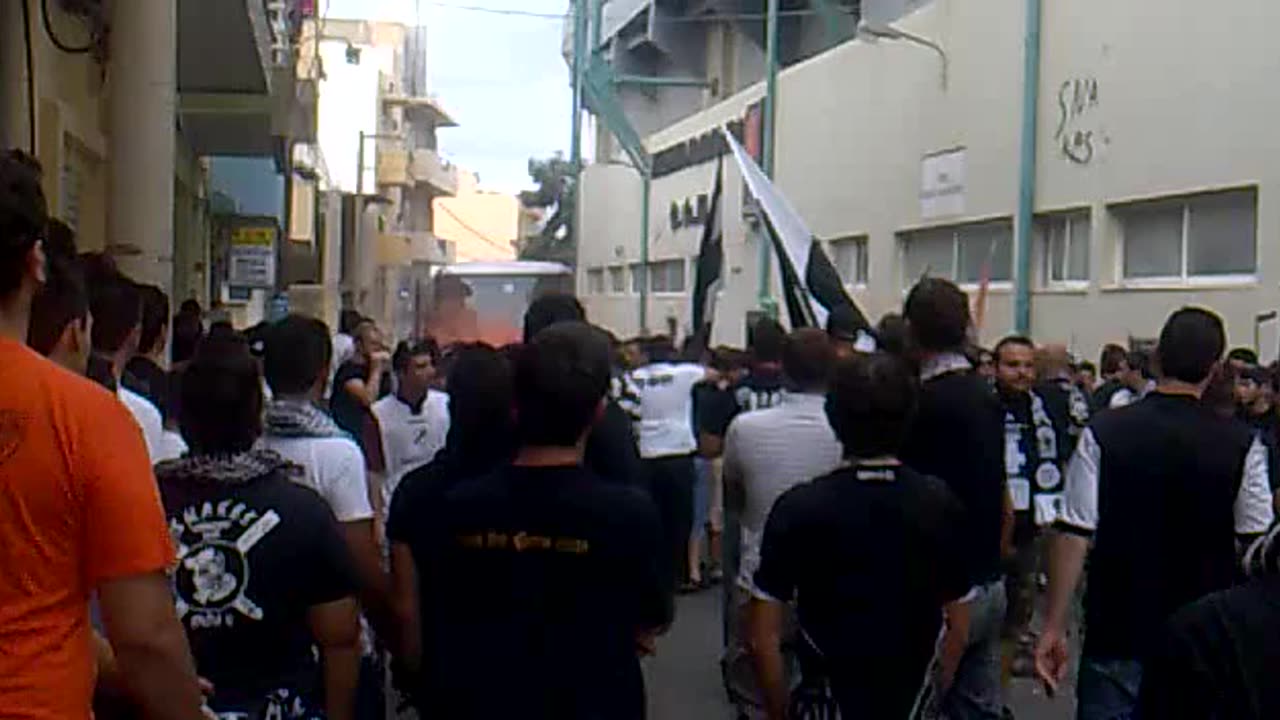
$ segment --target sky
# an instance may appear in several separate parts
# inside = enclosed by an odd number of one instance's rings
[[[530,157],[548,157],[558,150],[567,153],[570,135],[571,99],[568,68],[561,55],[562,19],[508,15],[464,9],[460,6],[563,15],[569,4],[566,0],[318,0],[319,9],[331,18],[362,18],[413,23],[417,4],[428,33],[428,88],[460,126],[439,131],[440,150],[447,159],[478,174],[482,188],[510,193],[533,186],[526,169]]]

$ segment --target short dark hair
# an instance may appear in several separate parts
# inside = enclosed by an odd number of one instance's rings
[[[200,303],[193,298],[188,298],[181,303],[179,307],[179,314],[187,314],[199,317],[203,315],[203,310]]]
[[[356,329],[365,319],[358,311],[349,308],[342,310],[339,314],[338,329],[340,333],[352,335]]]
[[[1156,351],[1161,376],[1197,384],[1207,379],[1223,355],[1226,341],[1224,326],[1220,317],[1207,309],[1192,307],[1185,307],[1174,312],[1166,322],[1161,332]]]
[[[906,353],[908,332],[906,320],[900,313],[886,313],[880,320],[876,329],[876,333],[879,349],[890,354],[902,356]]]
[[[523,339],[527,344],[542,330],[556,323],[563,322],[585,322],[586,316],[584,308],[575,296],[565,293],[548,293],[537,298],[529,305],[524,317]]]
[[[0,151],[0,297],[7,298],[20,289],[27,265],[25,259],[45,231],[47,223],[47,204],[41,185],[41,169],[39,163],[29,155],[19,150]]]
[[[204,335],[204,331],[200,315],[181,310],[173,319],[171,349],[171,362],[176,363],[182,363],[188,361],[193,357]]]
[[[601,331],[580,321],[554,324],[540,332],[519,354],[515,370],[515,404],[517,412],[517,431],[522,444],[532,446],[573,446],[590,426],[609,387],[611,378],[608,340]]]
[[[68,325],[76,321],[85,320],[89,314],[89,296],[78,258],[72,253],[68,256],[49,255],[47,282],[38,290],[33,299],[28,334],[28,344],[38,353],[47,356],[53,351]]]
[[[1240,362],[1247,365],[1257,365],[1259,361],[1258,354],[1253,349],[1245,347],[1237,347],[1230,350],[1226,357],[1230,361]]]
[[[995,346],[991,352],[993,361],[998,365],[1001,360],[1001,354],[1004,348],[1011,346],[1018,346],[1025,347],[1034,351],[1036,347],[1033,341],[1028,336],[1014,334],[1002,338]]]
[[[513,400],[513,379],[511,363],[501,351],[481,342],[456,346],[450,353],[450,367],[446,382],[449,398],[450,429],[447,444],[455,449],[484,447],[505,452],[511,449],[501,445],[514,436],[512,412]]]
[[[131,333],[140,327],[142,316],[142,297],[137,285],[120,273],[107,274],[96,282],[89,280],[90,306],[94,321],[91,335],[93,349],[99,352],[110,354],[120,351]]]
[[[1108,344],[1103,347],[1100,355],[1099,364],[1100,370],[1103,375],[1109,376],[1121,371],[1122,367],[1127,364],[1127,351],[1121,346],[1117,344]]]
[[[971,321],[968,296],[954,283],[945,279],[928,277],[919,281],[910,291],[904,305],[904,315],[907,319],[910,337],[917,347],[926,351],[937,352],[957,350],[966,344]]]
[[[252,448],[261,433],[263,401],[258,365],[251,355],[247,340],[238,333],[202,343],[195,357],[182,373],[179,424],[182,436],[194,454],[220,454],[244,452]]]
[[[1076,372],[1088,372],[1096,376],[1098,371],[1094,363],[1087,360],[1085,360],[1078,363],[1076,367]]]
[[[785,328],[777,321],[767,316],[759,319],[750,329],[748,340],[748,346],[751,357],[757,363],[772,363],[781,362],[787,335]]]
[[[392,370],[399,373],[406,369],[413,358],[425,355],[429,356],[434,366],[440,363],[440,349],[438,343],[431,337],[409,340],[405,340],[398,343],[392,356]]]
[[[139,352],[144,354],[156,350],[155,346],[161,339],[162,330],[169,321],[170,306],[168,297],[159,287],[152,285],[143,285],[139,288],[142,302],[141,333],[139,345]]]
[[[784,375],[799,391],[826,391],[835,360],[836,354],[830,337],[824,332],[815,328],[803,328],[794,331],[788,336],[784,347],[782,364]]]
[[[323,321],[294,313],[277,322],[268,334],[263,362],[267,383],[276,395],[299,395],[309,392],[320,378],[327,376],[332,358],[332,342],[328,328]]]
[[[883,352],[851,358],[837,365],[826,401],[826,412],[830,425],[843,445],[846,457],[869,458],[897,453],[907,435],[915,413],[918,393],[917,376],[901,358]]]
[[[665,335],[659,335],[646,338],[642,341],[642,351],[650,363],[663,362],[670,362],[676,359],[676,352],[671,338]]]

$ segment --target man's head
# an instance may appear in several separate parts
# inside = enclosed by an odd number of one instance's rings
[[[168,343],[170,306],[168,297],[159,287],[152,285],[142,285],[140,289],[142,304],[142,319],[138,352],[142,355],[155,355],[162,352]]]
[[[356,354],[368,360],[374,353],[385,351],[381,330],[374,321],[365,317],[356,327],[354,337]]]
[[[1098,374],[1096,366],[1091,361],[1084,361],[1079,363],[1076,369],[1076,382],[1086,391],[1092,392],[1097,383]]]
[[[914,349],[926,354],[959,351],[967,341],[970,324],[969,298],[952,282],[944,279],[927,277],[918,282],[909,293],[904,305],[904,315],[907,321],[910,341]]]
[[[844,304],[833,307],[826,322],[826,330],[829,337],[837,354],[844,358],[851,356],[856,352],[854,346],[858,339],[861,323],[857,311],[851,306]]]
[[[1046,381],[1068,379],[1072,376],[1071,356],[1066,346],[1058,342],[1039,346],[1036,351],[1036,374],[1038,379]]]
[[[92,321],[89,308],[89,295],[78,260],[73,251],[69,256],[50,256],[48,264],[48,280],[37,292],[31,304],[31,318],[28,330],[28,344],[36,351],[77,374],[85,374],[92,351],[91,338]]]
[[[111,357],[127,359],[137,353],[140,342],[142,313],[142,297],[137,284],[120,274],[103,274],[103,279],[90,284],[90,307],[94,320],[92,331],[92,344],[95,351]]]
[[[1207,384],[1214,369],[1222,357],[1225,346],[1225,331],[1221,318],[1209,310],[1192,307],[1186,307],[1172,313],[1161,332],[1156,350],[1159,372],[1162,379],[1171,380],[1203,386]]]
[[[1269,404],[1271,396],[1271,379],[1266,369],[1255,366],[1246,366],[1235,371],[1234,396],[1236,404],[1244,410],[1252,410],[1255,406]]]
[[[795,390],[805,393],[823,393],[827,390],[836,355],[832,340],[823,332],[814,328],[804,328],[794,331],[787,337],[783,352],[783,374]]]
[[[1227,362],[1231,365],[1234,370],[1239,371],[1259,364],[1258,354],[1252,349],[1245,347],[1237,347],[1230,350],[1227,356]]]
[[[643,364],[673,362],[676,358],[676,352],[670,336],[659,335],[646,338],[642,341],[640,356]]]
[[[585,312],[580,302],[573,295],[562,293],[548,293],[537,298],[529,306],[524,317],[523,339],[525,343],[531,342],[534,337],[545,328],[560,322],[586,322]]]
[[[996,346],[994,350],[996,381],[1001,390],[1010,393],[1024,393],[1030,391],[1036,380],[1035,346],[1033,342],[1025,336],[1014,335],[1003,338]]]
[[[1152,365],[1152,358],[1148,352],[1141,350],[1132,350],[1127,354],[1125,370],[1118,376],[1126,386],[1135,391],[1141,391],[1145,389],[1148,381],[1154,377]]]
[[[332,352],[332,344],[328,328],[321,320],[293,313],[280,321],[271,330],[267,339],[263,364],[266,379],[275,396],[309,396],[316,400],[322,396],[328,377]]]
[[[47,223],[47,205],[41,186],[41,172],[39,163],[19,150],[0,151],[0,305],[14,308],[23,314],[36,291],[45,280],[45,257],[41,242]]]
[[[542,331],[520,351],[515,368],[515,401],[518,435],[523,446],[568,447],[579,445],[602,411],[611,376],[608,341],[602,332],[584,323],[557,323]]]
[[[780,364],[782,360],[783,349],[786,343],[787,333],[780,323],[770,317],[761,317],[750,330],[748,341],[752,366],[768,364]]]
[[[490,447],[512,436],[513,377],[511,364],[500,351],[486,344],[475,343],[456,346],[451,355],[451,365],[446,384],[449,394],[450,427],[448,444],[455,447],[471,448]]]
[[[400,342],[392,357],[392,366],[398,381],[398,395],[411,402],[420,402],[426,395],[436,376],[436,370],[440,357],[439,345],[430,337],[426,338]]]
[[[251,355],[247,341],[241,336],[235,334],[207,340],[202,343],[195,357],[182,374],[179,426],[182,436],[194,454],[228,454],[244,452],[252,448],[261,433],[263,401],[258,364]]]
[[[995,356],[992,351],[981,347],[974,347],[967,356],[971,356],[973,364],[978,375],[988,382],[994,383],[996,379],[996,363]]]
[[[886,313],[880,320],[877,326],[876,331],[879,349],[887,353],[901,357],[906,354],[908,331],[905,318],[899,313]]]
[[[171,348],[171,362],[175,364],[187,362],[194,357],[197,348],[204,335],[204,330],[200,315],[181,310],[173,319],[173,340]]]
[[[918,392],[916,376],[901,358],[882,353],[860,356],[841,363],[835,370],[826,402],[826,412],[829,422],[842,444],[847,457],[868,459],[896,454],[904,441],[915,412]]]
[[[1099,362],[1099,367],[1103,378],[1107,380],[1116,379],[1128,370],[1128,353],[1122,346],[1115,344],[1107,344],[1102,349]]]
[[[348,308],[342,310],[339,315],[339,332],[350,336],[354,336],[356,329],[365,318],[357,311],[353,309]]]

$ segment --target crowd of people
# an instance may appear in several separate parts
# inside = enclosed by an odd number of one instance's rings
[[[175,315],[163,290],[129,280],[106,255],[77,253],[73,231],[47,216],[39,167],[25,154],[0,155],[0,633],[0,716],[146,718],[638,718],[647,712],[642,662],[673,622],[677,596],[722,584],[722,635],[724,688],[739,718],[1003,718],[1010,677],[1035,677],[1054,693],[1065,687],[1077,652],[1076,694],[1079,718],[1267,718],[1280,716],[1280,552],[1273,497],[1280,468],[1279,375],[1246,349],[1227,351],[1223,322],[1209,310],[1187,307],[1170,314],[1153,349],[1104,348],[1097,367],[1057,346],[1009,335],[988,351],[974,346],[969,297],[948,280],[923,278],[876,330],[880,351],[861,352],[839,312],[825,330],[757,321],[744,351],[658,336],[620,341],[591,324],[572,295],[544,294],[529,306],[522,342],[499,347],[458,338],[386,340],[373,320],[344,311],[337,332],[302,314],[238,331],[187,300]]]

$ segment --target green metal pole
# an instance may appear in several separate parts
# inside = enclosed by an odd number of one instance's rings
[[[583,84],[585,65],[584,49],[585,39],[585,18],[586,0],[574,0],[571,11],[572,29],[572,112],[571,116],[572,128],[570,158],[575,174],[581,167],[581,152],[582,138],[581,119]]]
[[[649,173],[641,167],[642,191],[640,230],[641,234],[640,257],[640,263],[643,273],[643,281],[640,287],[639,310],[639,321],[640,335],[648,334],[648,309],[649,289],[651,282],[649,256],[649,232],[651,196],[651,178]]]
[[[764,172],[772,179],[774,171],[775,127],[777,96],[779,13],[779,0],[768,0],[766,23],[766,92],[764,100],[762,130],[762,162]],[[758,239],[758,302],[761,309],[770,312],[774,304],[771,294],[771,248],[761,229]]]
[[[1037,159],[1037,134],[1041,52],[1041,22],[1042,0],[1026,0],[1026,22],[1024,42],[1024,67],[1018,204],[1015,223],[1015,332],[1029,335],[1031,323],[1031,258]]]
[[[601,46],[603,42],[603,7],[605,0],[592,0],[593,4],[593,21],[592,25],[590,54],[593,56],[600,51]]]

